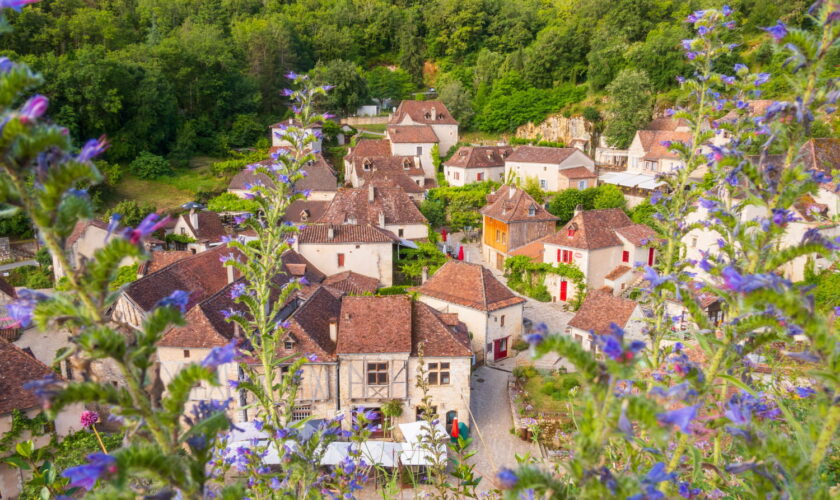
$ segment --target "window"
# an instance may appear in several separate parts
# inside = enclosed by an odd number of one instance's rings
[[[531,217],[535,216],[536,212],[536,207],[533,205],[531,205],[528,210],[528,215]]]
[[[628,263],[629,261],[629,251],[625,251],[622,251],[622,262],[624,263]]]
[[[578,189],[581,190],[586,189],[587,187],[587,181],[585,180],[582,180],[578,181]]]
[[[569,228],[567,231],[567,236],[569,237],[573,237],[575,234],[575,229]]]
[[[477,173],[476,176],[476,181],[479,182],[483,180],[483,173]]]
[[[404,229],[400,228],[398,230],[398,235],[401,239],[404,235]]]
[[[183,350],[183,357],[186,358],[190,358],[190,350],[185,350],[187,349]]]
[[[344,267],[345,263],[345,254],[341,253],[338,253],[337,256],[337,263],[338,267]]]
[[[428,363],[427,368],[428,383],[431,385],[448,385],[450,382],[450,362],[435,362],[433,363]]]
[[[312,413],[311,406],[309,405],[302,405],[298,406],[295,406],[292,411],[292,421],[299,421],[311,417]]]
[[[505,323],[505,315],[501,315],[500,320],[500,326],[503,327],[504,327]]]
[[[452,173],[454,174],[453,175],[455,180],[459,180],[459,173],[460,172],[456,171]]]
[[[575,341],[580,344],[582,344],[582,336],[578,334],[575,334],[574,337]]]
[[[388,362],[375,362],[367,364],[367,381],[368,385],[386,385],[388,382],[388,375],[387,370],[388,366]]]
[[[417,156],[421,156],[423,152],[423,150],[422,146],[417,146],[416,151]]]
[[[501,231],[497,229],[496,232],[496,242],[501,242]]]
[[[371,169],[372,164],[370,160],[369,159],[365,159],[363,163],[363,170],[366,171],[370,171]]]
[[[694,248],[697,246],[697,241],[698,241],[697,237],[693,237],[692,240],[691,247]]]
[[[180,234],[182,235],[186,235],[186,233],[185,228],[181,227],[180,230]]]
[[[287,350],[292,350],[294,347],[294,342],[290,339],[286,339],[284,342],[284,348]]]
[[[546,189],[547,187],[547,181],[544,179],[540,179],[540,188],[542,189]]]
[[[564,250],[558,249],[557,254],[557,262],[569,263],[573,263],[573,254],[571,250]]]

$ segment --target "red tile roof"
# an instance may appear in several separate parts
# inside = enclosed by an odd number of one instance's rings
[[[298,223],[310,223],[320,218],[325,212],[331,201],[317,200],[308,200],[300,199],[294,201],[288,206],[285,214],[283,217],[283,221]]]
[[[307,190],[332,192],[337,190],[337,177],[335,171],[326,161],[321,153],[314,153],[315,160],[306,164],[302,169],[308,174],[304,178],[295,183],[295,189],[299,191]]]
[[[671,159],[675,159],[679,158],[678,154],[669,150],[670,149],[661,143],[667,141],[689,143],[692,137],[690,132],[661,131],[649,130],[642,130],[638,132],[642,147],[645,152],[643,159],[648,160]]]
[[[229,183],[228,189],[233,190],[248,190],[253,185],[258,183],[268,187],[273,187],[274,183],[267,175],[245,168],[234,176]]]
[[[84,234],[87,228],[92,226],[107,231],[109,223],[98,219],[91,219],[89,220],[82,220],[76,223],[72,232],[66,241],[66,247],[69,248]]]
[[[507,161],[512,162],[555,164],[559,164],[563,162],[576,152],[581,151],[575,148],[562,148],[535,146],[519,146],[508,156]]]
[[[747,100],[748,108],[747,116],[751,117],[755,117],[766,114],[767,109],[776,101],[770,100]],[[738,113],[736,110],[732,110],[723,117],[722,116],[721,121],[733,121],[738,117]]]
[[[29,382],[41,379],[50,374],[55,374],[49,367],[10,342],[0,338],[0,388],[0,415],[8,414],[15,410],[24,410],[40,406],[38,398],[31,392],[23,388],[23,385]]]
[[[520,255],[529,257],[533,262],[542,263],[544,260],[544,242],[553,235],[548,235],[541,238],[516,248],[508,251],[508,256],[520,256]]]
[[[329,287],[351,294],[358,295],[375,292],[381,285],[377,279],[359,274],[352,271],[346,271],[344,272],[335,274],[327,277],[322,283],[325,286]]]
[[[352,158],[352,165],[356,175],[363,178],[367,178],[385,174],[402,174],[414,176],[424,176],[424,172],[419,163],[415,162],[414,157],[404,156],[392,156],[391,155],[374,157],[370,156],[358,156]]]
[[[152,251],[150,254],[150,259],[142,264],[141,271],[137,274],[146,275],[158,271],[169,265],[182,259],[190,257],[195,254],[189,251]]]
[[[401,124],[407,115],[414,123],[429,124],[452,124],[457,125],[458,123],[452,116],[444,104],[440,101],[435,100],[431,101],[426,101],[404,100],[400,104],[389,120],[389,124]]]
[[[655,237],[655,233],[646,226],[634,224],[626,214],[618,208],[611,209],[589,210],[579,212],[560,230],[546,239],[545,243],[568,247],[591,250],[595,249],[622,245],[621,241],[616,234],[619,229],[628,228],[621,234],[634,244],[641,245],[641,240],[645,238],[651,239]],[[569,235],[570,228],[574,230],[573,235]]]
[[[408,175],[398,173],[392,174],[385,173],[380,175],[372,174],[368,174],[362,177],[365,185],[369,184],[378,187],[384,187],[389,188],[398,187],[402,189],[407,193],[418,194],[425,193],[426,189],[425,178],[420,185]]]
[[[569,179],[586,179],[597,178],[597,174],[585,167],[581,166],[567,169],[563,169],[559,171],[560,175]]]
[[[631,270],[631,266],[619,265],[611,271],[605,277],[605,279],[610,280],[614,280],[622,276]]]
[[[690,127],[690,124],[684,118],[676,119],[669,117],[660,117],[652,120],[645,128],[645,130],[660,131],[674,131],[678,128],[683,127]]]
[[[278,355],[287,356],[298,354],[316,354],[320,361],[331,361],[335,359],[336,343],[330,338],[330,320],[334,319],[337,323],[341,309],[341,299],[332,294],[325,287],[320,287],[295,311],[289,319],[290,324],[289,335],[294,347],[288,351],[283,342],[278,343]]]
[[[339,189],[323,216],[316,222],[336,224],[365,224],[380,225],[380,214],[384,215],[384,224],[424,224],[428,222],[404,190],[398,187],[382,187],[367,186],[360,188],[347,188]],[[370,202],[370,190],[373,190],[373,200]]]
[[[495,191],[487,196],[488,204],[480,209],[480,214],[505,222],[519,222],[550,221],[559,220],[547,211],[522,189],[505,184]]]
[[[393,243],[399,240],[390,232],[369,224],[360,225],[356,224],[316,224],[310,225],[303,229],[298,233],[298,241],[303,244],[346,243]],[[330,237],[330,229],[332,229],[332,237]]]
[[[481,168],[504,167],[505,160],[513,151],[512,146],[462,146],[454,153],[450,159],[443,163],[446,166],[465,168]]]
[[[388,139],[361,139],[354,148],[350,149],[345,157],[346,160],[351,161],[356,158],[373,157],[386,157],[391,156],[391,145]]]
[[[439,141],[437,136],[430,126],[426,125],[395,125],[387,127],[387,135],[391,142],[396,143],[416,143],[421,144],[436,143]]]
[[[340,354],[349,353],[394,353],[401,352],[410,353],[412,349],[412,313],[411,298],[404,295],[377,297],[351,296],[343,298],[341,307],[336,352]]]
[[[481,265],[454,260],[449,260],[432,276],[420,286],[410,289],[415,292],[449,302],[484,311],[491,311],[522,303],[526,300],[517,296],[504,285],[486,268]]]
[[[193,227],[191,216],[189,213],[179,215],[185,222],[187,226],[193,233],[197,241],[203,243],[213,243],[220,242],[223,236],[227,236],[227,231],[223,225],[219,216],[216,212],[208,211],[201,211],[197,213],[198,224],[197,228]]]
[[[457,320],[457,315],[441,313],[421,302],[417,301],[412,303],[413,308],[412,325],[413,329],[412,356],[418,356],[421,346],[424,357],[468,357],[472,355],[468,330],[464,324]]]
[[[840,139],[836,138],[813,138],[806,142],[803,146],[801,151],[802,159],[806,169],[815,169],[823,172],[829,175],[837,175],[840,171]],[[833,191],[837,183],[831,182],[826,185],[826,188]]]
[[[655,231],[646,225],[642,224],[631,224],[631,225],[620,227],[615,230],[618,234],[625,238],[636,246],[644,246],[654,241],[658,237]]]
[[[609,293],[593,291],[586,296],[582,305],[573,318],[569,321],[568,326],[597,334],[605,334],[611,332],[610,323],[615,323],[620,327],[625,328],[638,304],[631,300],[615,296]]]

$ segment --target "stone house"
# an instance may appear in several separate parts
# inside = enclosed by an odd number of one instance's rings
[[[513,250],[554,232],[557,219],[548,212],[523,190],[514,186],[506,184],[487,196],[488,202],[480,211],[483,217],[482,255],[484,259],[499,270],[504,270],[504,260]]]
[[[76,269],[84,265],[87,261],[91,259],[96,250],[104,247],[108,229],[108,222],[97,219],[91,219],[92,220],[79,221],[66,241],[65,246],[69,263],[72,268]],[[53,267],[55,279],[58,280],[66,274],[59,261],[53,256]],[[131,262],[127,260],[124,264],[127,265]]]
[[[50,374],[55,374],[52,369],[27,352],[0,337],[0,402],[0,437],[11,430],[13,423],[13,412],[17,410],[31,419],[42,411],[40,402],[34,394],[23,387],[26,383],[39,380]],[[54,421],[48,423],[46,430],[48,433],[33,439],[35,446],[39,448],[47,445],[50,441],[50,433],[54,432],[59,436],[65,436],[81,429],[80,416],[84,408],[82,404],[74,404],[66,407],[59,413]],[[20,494],[24,483],[31,478],[31,472],[14,468],[1,460],[9,453],[2,452],[0,456],[0,498],[17,498]],[[25,430],[20,440],[32,438],[30,432]]]
[[[665,130],[639,130],[636,134],[628,150],[628,160],[627,173],[643,174],[654,176],[658,173],[666,173],[683,166],[681,160],[677,154],[671,151],[663,142],[680,142],[687,143],[691,141],[691,133]]]
[[[345,185],[350,185],[353,187],[361,187],[359,180],[362,171],[363,161],[367,159],[373,160],[381,158],[387,158],[392,156],[391,151],[391,146],[389,140],[387,139],[359,139],[356,145],[348,149],[348,151],[343,160],[344,166],[344,179]],[[412,167],[421,170],[419,162],[415,162],[414,155],[410,155],[412,163]]]
[[[303,169],[307,174],[304,178],[296,182],[294,188],[298,191],[310,191],[307,201],[329,201],[334,197],[337,190],[337,175],[321,153],[314,153],[315,159],[307,162]],[[260,183],[267,186],[273,186],[273,181],[263,174],[254,172],[246,168],[234,176],[229,183],[228,192],[244,197],[252,185]]]
[[[316,222],[324,224],[355,224],[376,226],[392,233],[401,239],[413,240],[428,238],[428,222],[405,191],[399,187],[379,187],[369,182],[364,188],[341,188],[324,213]]]
[[[300,122],[293,118],[288,118],[290,119],[273,124],[269,127],[271,132],[272,147],[289,147],[292,145],[280,138],[278,134],[282,133],[287,127],[299,127],[303,126]],[[323,128],[321,123],[314,123],[311,127],[304,129],[307,133],[315,134],[316,140],[312,145],[312,151],[319,154],[322,150],[322,140],[321,136]]]
[[[570,221],[556,233],[542,240],[543,249],[543,262],[552,264],[557,263],[575,264],[586,276],[586,284],[590,289],[610,288],[610,292],[617,294],[630,287],[638,277],[634,271],[635,264],[654,265],[657,234],[646,225],[633,223],[620,208],[587,211],[577,210]],[[576,291],[573,284],[561,277],[557,277],[556,282],[545,282],[554,301],[567,301],[574,298]]]
[[[504,182],[506,158],[513,152],[513,148],[509,146],[461,146],[450,159],[443,163],[444,177],[451,186],[463,186],[470,183],[491,180],[498,182]]]
[[[719,297],[711,293],[705,292],[697,292],[693,297],[700,309],[704,311],[708,319],[712,325],[717,325],[725,319],[725,312],[722,308],[722,304]],[[684,303],[673,298],[670,298],[665,301],[665,307],[668,315],[676,320],[671,328],[676,333],[686,331],[690,325],[698,326],[692,320],[687,308]]]
[[[468,328],[473,352],[479,361],[497,361],[513,355],[512,344],[521,337],[522,329],[522,322],[525,299],[515,295],[486,268],[480,265],[450,259],[436,273],[418,287],[410,289],[416,292],[420,301],[444,313],[456,313]]]
[[[179,215],[170,233],[191,238],[196,241],[189,243],[176,243],[176,250],[186,250],[195,253],[205,252],[209,249],[222,244],[222,238],[228,234],[219,216],[216,212],[208,211],[198,211],[193,209],[186,213]]]
[[[444,156],[459,141],[458,123],[441,101],[434,100],[426,101],[404,100],[400,104],[390,118],[388,122],[390,126],[404,126],[425,125],[431,128],[437,139],[440,155]]]
[[[528,146],[519,146],[505,160],[505,178],[510,179],[515,176],[522,184],[529,179],[537,179],[542,190],[555,192],[572,187],[579,189],[597,186],[597,176],[595,172],[594,161],[588,156],[577,148],[563,148]]]
[[[404,157],[412,156],[419,160],[419,164],[423,170],[425,177],[431,178],[435,177],[435,168],[432,157],[432,150],[435,144],[438,144],[438,138],[431,126],[427,125],[402,125],[398,126],[388,126],[386,134],[391,146],[391,153],[393,156]]]
[[[631,300],[600,291],[592,291],[587,295],[578,311],[568,323],[565,334],[571,336],[586,349],[590,351],[599,352],[599,347],[594,343],[595,335],[603,335],[611,333],[613,323],[624,330],[625,344],[635,340],[646,341],[643,329],[645,324],[643,312],[639,304]]]
[[[308,226],[300,231],[294,244],[294,248],[301,256],[328,275],[332,275],[352,270],[356,273],[375,279],[384,286],[392,286],[393,280],[394,246],[399,240],[390,231],[368,224],[315,224]]]

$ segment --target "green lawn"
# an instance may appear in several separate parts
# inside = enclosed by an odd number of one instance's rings
[[[373,132],[384,132],[387,128],[388,124],[366,124],[362,125],[358,125],[357,128],[360,129]]]
[[[529,378],[523,387],[527,393],[536,412],[560,413],[564,413],[568,412],[567,396],[565,394],[566,391],[557,391],[549,392],[545,390],[546,382],[550,381],[555,383],[568,378],[574,379],[575,375],[563,375],[545,376],[541,374],[536,376]]]
[[[472,144],[477,144],[494,145],[500,141],[505,139],[509,134],[493,133],[489,133],[478,131],[459,131],[460,138],[460,142]]]

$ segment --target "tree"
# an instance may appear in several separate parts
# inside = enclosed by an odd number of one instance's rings
[[[420,211],[427,220],[432,228],[437,228],[443,226],[446,222],[446,216],[444,202],[426,199],[421,202],[419,209]]]
[[[609,99],[608,111],[609,117],[605,131],[605,136],[610,145],[619,148],[628,148],[636,132],[650,121],[651,117],[653,101],[651,84],[649,79],[644,71],[633,69],[623,69],[607,88]]]
[[[378,66],[365,73],[365,79],[368,89],[370,97],[379,101],[380,105],[385,100],[391,100],[398,101],[407,98],[416,87],[412,81],[411,76],[405,71],[401,69],[391,70],[383,66]]]
[[[536,176],[528,176],[522,183],[522,187],[524,191],[534,199],[537,203],[542,204],[544,200],[545,196],[545,192],[541,188],[539,180]]]
[[[559,218],[559,223],[564,224],[569,221],[573,217],[576,207],[583,204],[583,197],[581,191],[573,189],[567,189],[556,194],[551,200],[547,210],[553,215]]]
[[[151,153],[147,151],[143,151],[129,166],[129,169],[133,174],[142,179],[155,179],[166,175],[170,175],[174,172],[168,160],[162,157]]]
[[[148,214],[156,212],[156,207],[148,203],[139,203],[135,200],[122,200],[117,205],[110,209],[105,214],[106,218],[110,219],[113,215],[118,214],[122,217],[120,223],[123,226],[137,226]]]
[[[448,78],[439,83],[437,89],[440,100],[443,102],[452,114],[460,123],[461,127],[468,128],[474,113],[469,92],[459,80],[452,78]]]
[[[690,68],[685,59],[681,45],[681,40],[689,37],[689,33],[683,25],[667,22],[659,25],[648,33],[645,41],[634,44],[626,53],[628,61],[636,68],[645,72],[648,76],[654,89],[662,91],[673,87],[677,84],[676,76],[688,76]]]
[[[312,77],[314,82],[321,85],[333,85],[334,87],[323,100],[326,109],[332,112],[347,115],[355,111],[360,105],[364,104],[368,97],[368,90],[366,82],[362,75],[359,67],[351,61],[336,59],[326,63],[318,62],[312,72]]]
[[[595,209],[624,208],[626,204],[626,201],[622,192],[617,186],[610,184],[604,184],[598,187],[599,193],[594,199],[593,205]]]

